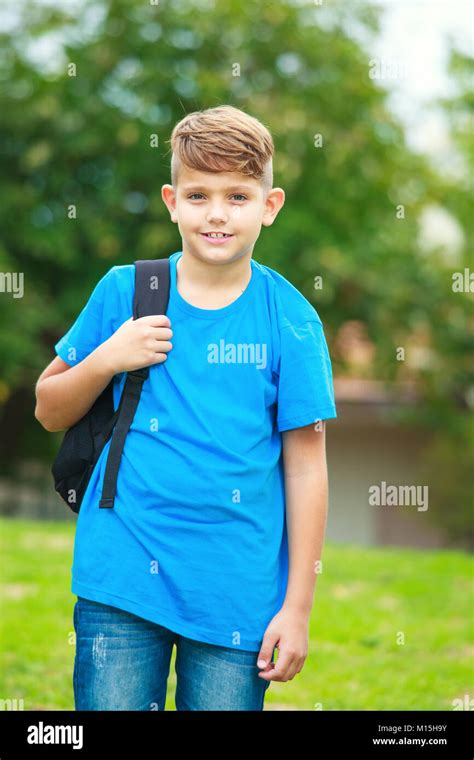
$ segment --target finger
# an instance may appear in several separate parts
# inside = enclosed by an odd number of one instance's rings
[[[264,674],[268,674],[274,670],[276,666],[274,661],[273,661],[275,650],[278,650],[278,643],[275,643],[270,655],[270,659],[266,658],[267,664],[264,668],[263,667],[258,675]],[[259,663],[262,658],[260,655],[257,664]],[[270,679],[265,679],[268,680]]]
[[[296,662],[296,658],[292,655],[286,652],[285,652],[284,647],[279,653],[278,659],[272,671],[264,674],[260,673],[258,675],[266,680],[279,681],[284,681],[291,677],[293,667]]]
[[[155,349],[155,351],[159,352],[163,352],[165,351],[167,352],[172,350],[173,346],[171,342],[167,341],[157,341]]]
[[[150,315],[138,318],[135,322],[141,322],[145,324],[149,325],[153,327],[169,327],[171,324],[170,320],[168,316],[164,314],[158,314],[156,315]]]
[[[152,335],[151,337],[155,340],[163,340],[165,341],[170,339],[173,335],[173,331],[168,327],[152,327]]]
[[[274,648],[276,645],[277,641],[274,636],[269,635],[271,634],[266,634],[263,639],[257,659],[257,666],[260,668],[266,668],[271,661],[273,654]]]

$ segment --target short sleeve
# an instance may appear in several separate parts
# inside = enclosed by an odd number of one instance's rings
[[[279,363],[277,427],[280,432],[290,429],[304,426],[320,420],[337,417],[334,394],[331,362],[322,323],[316,320],[308,320],[299,325],[285,325],[280,332],[280,340],[281,350]]]
[[[114,290],[114,278],[116,267],[112,267],[99,281],[92,292],[87,302],[73,324],[60,340],[54,346],[56,353],[67,363],[73,366],[84,359],[115,332],[113,315],[116,310],[116,296]]]

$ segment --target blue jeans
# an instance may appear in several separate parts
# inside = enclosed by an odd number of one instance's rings
[[[76,634],[76,649],[73,678],[75,710],[164,710],[172,650],[175,643],[177,648],[175,666],[177,681],[175,700],[177,710],[263,710],[265,694],[270,682],[258,677],[259,669],[256,664],[258,652],[225,647],[202,642],[182,636],[162,626],[115,607],[78,597],[74,609],[74,626]]]

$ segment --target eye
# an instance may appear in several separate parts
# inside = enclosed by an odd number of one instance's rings
[[[235,198],[236,197],[240,198],[244,200],[247,200],[247,197],[245,195],[236,193],[237,194],[233,194],[231,197]],[[203,197],[202,193],[195,192],[197,193],[193,193],[188,196],[188,199],[193,199],[193,197],[198,196],[199,196]]]

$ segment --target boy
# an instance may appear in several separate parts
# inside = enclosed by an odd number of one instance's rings
[[[151,366],[122,454],[114,509],[98,509],[109,441],[92,475],[77,520],[72,583],[76,637],[74,688],[76,709],[164,709],[171,652],[176,643],[177,710],[262,710],[265,692],[272,681],[289,681],[301,670],[308,651],[308,630],[317,563],[321,554],[327,514],[327,477],[324,419],[336,417],[330,359],[320,317],[306,298],[280,274],[251,258],[262,225],[271,226],[284,202],[284,190],[272,187],[273,142],[269,131],[256,119],[229,105],[188,114],[172,130],[171,184],[162,185],[162,198],[181,234],[183,249],[170,255],[170,300],[167,314],[132,320],[134,265],[113,266],[99,282],[77,320],[55,346],[58,356],[38,379],[36,416],[49,432],[66,429],[83,416],[113,376],[116,409],[128,370]]]

